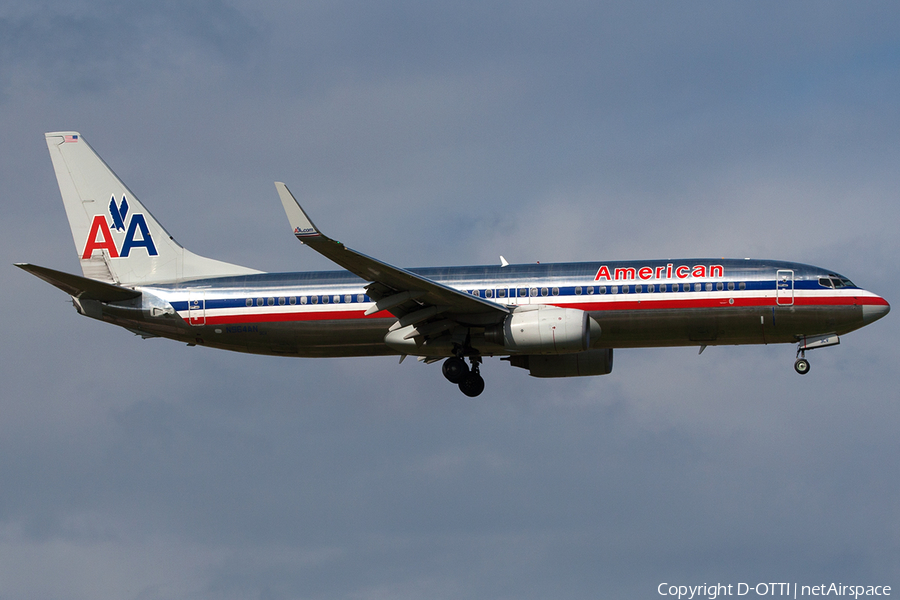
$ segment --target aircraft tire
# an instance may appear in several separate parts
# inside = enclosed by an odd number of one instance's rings
[[[795,370],[798,374],[804,375],[808,373],[810,368],[810,362],[804,358],[796,359],[794,366]]]
[[[485,385],[484,379],[477,372],[469,372],[463,380],[459,384],[460,391],[468,397],[476,397],[484,391]]]
[[[463,359],[456,357],[450,357],[442,364],[442,372],[446,379],[452,383],[459,384],[464,380],[469,373],[469,368]]]

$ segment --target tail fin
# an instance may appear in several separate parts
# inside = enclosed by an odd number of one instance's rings
[[[174,282],[202,277],[250,274],[259,271],[199,256],[190,252],[177,243],[143,206],[135,196],[77,132],[52,132],[45,135],[84,276],[92,279],[123,284]]]

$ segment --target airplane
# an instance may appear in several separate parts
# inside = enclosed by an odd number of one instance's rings
[[[805,352],[838,344],[841,336],[886,316],[890,303],[834,271],[791,261],[706,258],[510,265],[502,256],[500,265],[403,269],[358,252],[323,234],[283,183],[274,184],[296,239],[335,263],[343,270],[323,272],[268,273],[195,255],[175,241],[78,132],[52,132],[45,135],[82,271],[81,276],[22,262],[15,265],[68,293],[79,314],[117,325],[145,338],[164,337],[189,344],[257,354],[300,357],[400,356],[400,362],[410,355],[427,364],[442,361],[442,375],[469,397],[479,396],[486,386],[480,371],[484,357],[498,357],[541,378],[605,375],[613,370],[613,349],[686,346],[705,348],[711,345],[797,343],[795,372],[806,375],[810,368]]]

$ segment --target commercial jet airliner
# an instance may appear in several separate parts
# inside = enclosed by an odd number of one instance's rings
[[[804,375],[810,368],[805,351],[839,344],[839,337],[887,315],[889,302],[834,271],[792,262],[742,259],[678,259],[511,265],[501,257],[501,265],[402,269],[362,254],[326,236],[316,227],[283,183],[275,184],[293,233],[303,243],[344,269],[325,272],[267,273],[198,256],[177,243],[77,132],[58,132],[45,135],[83,273],[83,277],[29,264],[16,265],[70,294],[78,313],[123,327],[146,338],[164,337],[195,345],[260,354],[301,357],[414,356],[426,364],[443,360],[443,376],[472,398],[485,389],[480,367],[484,357],[499,357],[537,377],[591,376],[611,373],[615,348],[694,346],[702,350],[711,345],[797,343],[795,370]]]

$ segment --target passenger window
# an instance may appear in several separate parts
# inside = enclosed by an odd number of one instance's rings
[[[648,285],[647,289],[648,293],[653,293],[655,290],[655,285],[653,284],[648,284]]]
[[[311,303],[315,305],[316,304],[318,303],[318,296],[311,296]]]
[[[717,282],[716,284],[716,288],[719,292],[720,291],[724,290],[724,286],[723,282]]]
[[[519,297],[526,297],[528,294],[528,292],[527,288],[519,288],[518,293]]]
[[[300,300],[301,305],[306,305],[307,303],[307,298],[306,296],[302,296],[300,299]]]
[[[500,289],[497,291],[498,295],[498,297],[503,298],[505,298],[507,295],[507,291],[504,287],[504,289]]]
[[[593,286],[589,286],[588,288],[587,286],[587,294],[590,295],[594,294],[594,288]]]
[[[698,283],[697,282],[694,286],[694,290],[698,292],[701,291],[702,291],[702,284]]]
[[[607,293],[607,289],[606,286],[599,286],[599,292],[602,296],[603,295]],[[592,287],[591,289],[593,289]]]
[[[362,303],[365,301],[365,296],[362,294],[358,294],[357,297],[357,302]]]
[[[537,288],[530,288],[530,296],[532,297],[536,297],[538,293],[538,292]]]
[[[489,290],[485,290],[485,298],[493,298],[493,290],[487,289]]]
[[[258,298],[257,301],[257,306],[263,306],[265,302],[263,298]]]
[[[630,291],[630,286],[626,285],[623,285],[622,288],[622,293],[624,294],[628,294]]]
[[[560,292],[559,288],[557,287],[553,287],[551,291],[552,295],[554,296],[558,296]]]
[[[577,295],[581,295],[583,290],[581,286],[576,286],[575,289],[575,294]]]
[[[296,305],[297,301],[296,297],[290,297],[289,300],[289,304],[292,305]]]
[[[618,292],[618,286],[611,286],[611,293],[613,294],[617,294]]]
[[[275,303],[275,299],[271,297],[269,299],[268,297],[267,303],[269,306],[273,306]]]
[[[642,293],[643,289],[643,285],[639,284],[638,284],[636,285],[635,286],[635,293]]]
[[[284,297],[280,297],[278,300],[278,304],[282,306],[286,304],[286,300]]]
[[[745,290],[746,288],[746,283],[744,282],[740,282],[739,285],[739,289],[741,290]]]
[[[542,288],[541,289],[541,296],[545,297],[548,296],[549,292],[548,288],[544,287]]]
[[[706,291],[712,291],[713,287],[713,283],[709,282],[705,284],[705,287]]]
[[[733,291],[735,288],[734,282],[728,282],[728,289],[729,291]]]
[[[246,300],[245,304],[247,307],[251,307],[253,304],[253,300],[249,298],[247,299]]]
[[[322,298],[322,302],[323,304],[327,304],[331,301],[330,300],[329,296],[325,295],[323,295]]]

